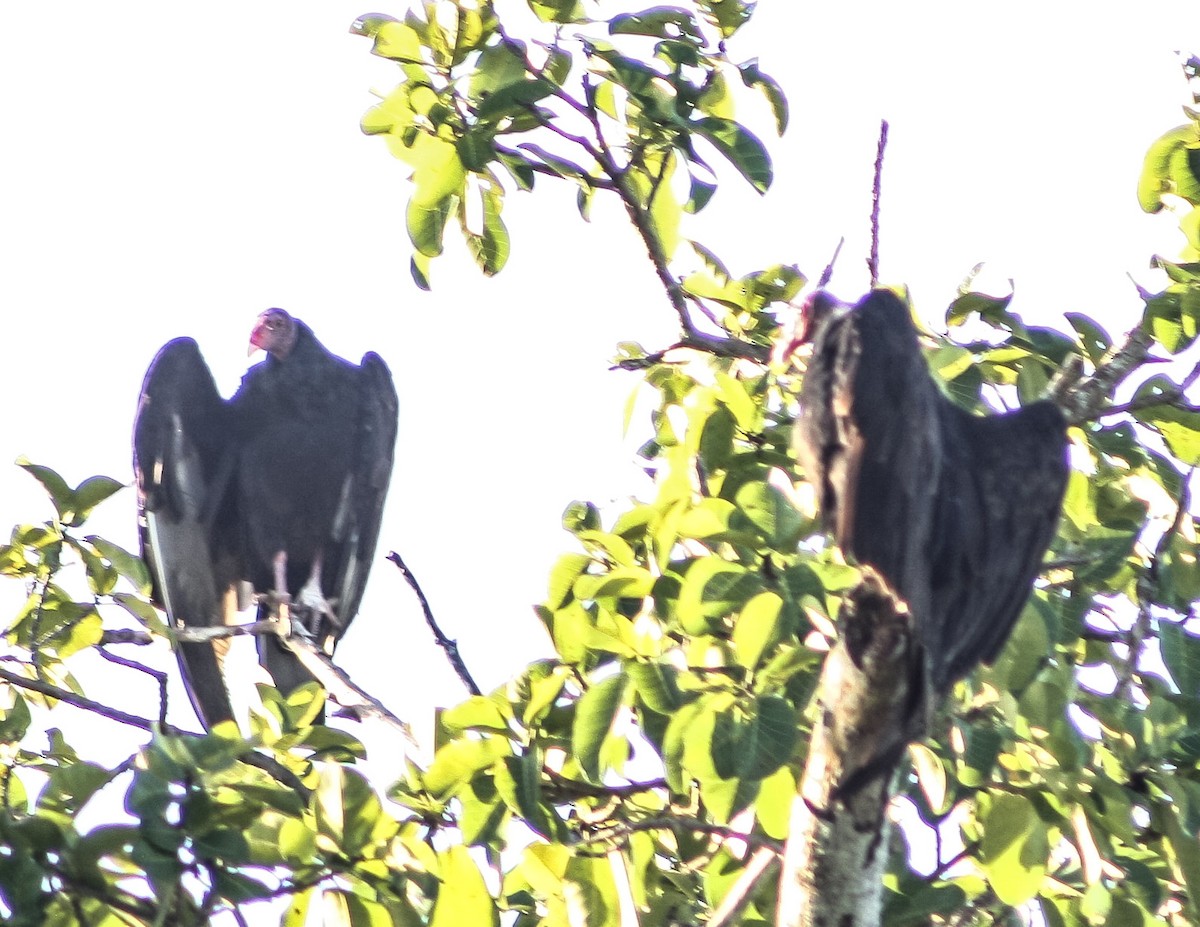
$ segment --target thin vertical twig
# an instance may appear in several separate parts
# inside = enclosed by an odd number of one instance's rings
[[[879,278],[879,224],[881,189],[881,178],[885,152],[888,136],[889,125],[886,119],[881,121],[874,171],[871,218],[871,246],[868,264],[870,274],[871,288],[877,286]]]

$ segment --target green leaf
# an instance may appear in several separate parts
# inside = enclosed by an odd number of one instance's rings
[[[1158,620],[1158,632],[1161,655],[1176,685],[1183,695],[1193,698],[1200,698],[1200,637],[1187,632],[1182,625],[1164,620]]]
[[[705,138],[717,148],[755,189],[764,194],[772,183],[773,175],[770,159],[761,141],[744,127],[730,120],[709,116],[694,121],[689,124],[693,131]]]
[[[1200,413],[1181,408],[1173,404],[1179,394],[1178,386],[1165,377],[1157,375],[1141,385],[1134,398],[1143,401],[1160,396],[1164,401],[1137,411],[1136,417],[1160,432],[1172,454],[1186,466],[1191,467],[1200,465]]]
[[[658,6],[637,13],[619,14],[609,19],[609,34],[633,34],[650,36],[667,39],[683,36],[700,41],[703,37],[691,13],[681,8],[665,6]]]
[[[665,777],[671,791],[677,794],[683,794],[686,789],[685,775],[687,767],[685,759],[695,721],[705,709],[703,701],[697,700],[684,705],[672,715],[663,739],[663,754]],[[711,741],[711,724],[708,735]]]
[[[805,520],[795,508],[781,490],[766,482],[756,481],[744,484],[737,492],[735,498],[739,510],[773,549],[784,550],[795,547],[806,525]]]
[[[566,903],[567,917],[565,923],[573,927],[619,927],[622,923],[619,896],[614,876],[612,864],[608,856],[593,856],[585,854],[573,854],[567,864],[564,879],[570,889],[563,892]]]
[[[445,800],[450,798],[479,772],[490,767],[498,760],[512,752],[507,739],[495,737],[485,737],[481,739],[455,739],[438,749],[433,761],[423,777],[425,787],[436,799]]]
[[[743,608],[735,623],[732,638],[735,648],[734,655],[738,663],[749,670],[756,670],[766,652],[777,643],[783,633],[781,617],[783,601],[775,592],[764,591],[752,598]]]
[[[622,714],[622,708],[629,679],[622,673],[618,673],[592,684],[576,703],[574,723],[572,730],[572,749],[581,769],[592,782],[600,782],[605,770],[602,760],[607,742],[616,736],[615,729]]]
[[[1003,792],[995,794],[983,820],[984,831],[981,850],[982,862],[990,883],[1001,901],[1015,907],[1026,903],[1038,893],[1045,877],[1049,851],[1048,834],[1031,801],[1023,795]]]
[[[438,719],[439,723],[445,730],[456,733],[468,730],[482,730],[507,733],[509,729],[507,719],[493,700],[483,696],[472,696],[465,701],[441,713]]]
[[[573,599],[572,591],[575,582],[587,569],[593,560],[589,554],[569,553],[561,556],[551,571],[546,606],[554,611],[561,608]]]
[[[761,587],[761,581],[742,566],[714,555],[694,561],[685,573],[675,608],[677,618],[689,634],[702,634],[744,605]]]
[[[73,527],[83,523],[97,505],[123,488],[125,484],[106,476],[93,476],[83,481],[74,491],[72,500],[74,512],[70,523]]]
[[[527,0],[530,9],[544,22],[552,22],[564,24],[586,20],[582,5],[578,0]]]
[[[1200,847],[1194,834],[1188,832],[1180,819],[1178,807],[1163,803],[1162,813],[1166,820],[1166,836],[1187,890],[1189,901],[1190,916],[1193,920],[1200,915],[1200,882]]]
[[[395,828],[395,821],[383,815],[380,799],[361,773],[337,764],[330,764],[321,768],[320,779],[315,796],[315,806],[317,834],[331,839],[343,852],[354,857]]]
[[[1077,333],[1078,340],[1089,360],[1095,363],[1101,360],[1112,346],[1112,339],[1106,330],[1093,319],[1081,313],[1069,312],[1063,315]]]
[[[1194,320],[1189,317],[1185,326],[1184,303],[1184,293],[1191,287],[1180,284],[1174,284],[1165,291],[1153,296],[1147,301],[1142,326],[1159,343],[1170,353],[1175,354],[1187,348],[1195,340],[1195,329]]]
[[[652,711],[669,716],[682,705],[682,697],[676,680],[679,671],[671,664],[655,660],[650,661],[634,659],[623,662],[624,672],[628,675],[641,699]]]
[[[31,463],[24,456],[17,457],[16,464],[39,481],[49,496],[61,521],[66,521],[65,515],[70,512],[73,507],[73,493],[63,478],[51,468]]]
[[[790,760],[799,739],[799,718],[796,712],[786,700],[776,695],[766,695],[757,697],[753,722],[741,739],[742,747],[749,759],[744,768],[744,777],[751,780],[760,780],[770,776]]]
[[[58,767],[51,772],[48,783],[38,798],[36,807],[39,812],[51,812],[66,825],[91,797],[114,776],[110,771],[93,763],[80,762]]]
[[[760,70],[758,59],[752,59],[737,66],[745,86],[753,88],[758,88],[763,94],[771,108],[775,120],[777,133],[782,136],[787,128],[789,116],[788,103],[781,87],[775,80]]]
[[[1179,151],[1186,151],[1187,146],[1196,143],[1198,139],[1196,124],[1189,123],[1178,127],[1164,134],[1152,144],[1145,157],[1137,188],[1138,203],[1145,212],[1156,213],[1163,208],[1162,194],[1176,191],[1176,184],[1172,169],[1173,160]]]
[[[756,4],[755,0],[698,0],[698,5],[703,12],[707,20],[719,29],[723,38],[729,38],[751,18]]]
[[[119,574],[129,580],[143,596],[149,594],[150,588],[149,574],[145,564],[139,556],[133,554],[116,544],[96,535],[90,535],[85,538],[116,570]]]
[[[481,180],[477,185],[482,216],[482,231],[477,234],[469,229],[465,208],[461,210],[462,225],[468,247],[477,264],[486,276],[492,276],[500,272],[506,264],[510,251],[510,240],[508,231],[501,218],[503,191],[499,184]]]

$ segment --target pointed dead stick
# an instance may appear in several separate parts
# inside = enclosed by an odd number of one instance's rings
[[[269,622],[274,626],[281,645],[295,656],[298,660],[346,714],[360,720],[366,717],[373,717],[383,721],[398,730],[407,743],[419,751],[420,746],[408,724],[396,716],[379,701],[351,680],[309,636],[302,624],[295,617],[286,622]]]

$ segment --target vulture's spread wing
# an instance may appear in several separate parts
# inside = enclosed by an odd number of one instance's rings
[[[239,575],[238,538],[231,491],[234,469],[229,412],[193,339],[180,338],[166,344],[153,361],[144,379],[134,430],[134,465],[138,488],[142,553],[152,573],[154,599],[175,627],[205,627],[225,623],[227,594]],[[233,716],[220,665],[228,642],[179,644],[177,652],[189,698],[206,728]]]
[[[398,423],[398,399],[389,369],[377,354],[369,353],[364,356],[358,372],[359,425],[352,473],[344,509],[345,523],[336,526],[334,542],[327,557],[328,583],[339,617],[343,617],[343,627],[336,630],[335,639],[340,636],[359,609],[372,560],[375,556],[383,510],[393,465]]]
[[[946,452],[939,491],[933,550],[932,603],[927,636],[936,656],[932,663],[934,686],[942,692],[981,662],[992,663],[1007,640],[1027,600],[1057,526],[1059,509],[1068,478],[1066,423],[1058,407],[1041,401],[1010,414],[978,417],[946,402],[941,414]]]

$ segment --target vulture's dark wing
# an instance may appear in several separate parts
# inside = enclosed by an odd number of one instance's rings
[[[345,616],[336,637],[340,637],[349,621],[357,614],[377,545],[383,509],[392,471],[398,426],[398,398],[389,368],[377,354],[371,352],[364,355],[359,372],[359,431],[351,487],[348,494],[345,523],[335,527],[335,540],[326,561],[329,569],[327,588],[331,590],[339,616]]]
[[[1055,530],[1067,476],[1065,419],[1052,403],[1036,403],[1016,413],[978,417],[957,407],[939,391],[928,371],[909,312],[901,300],[888,290],[875,290],[846,313],[826,312],[816,328],[813,354],[803,380],[797,438],[798,456],[816,492],[823,520],[841,547],[862,563],[874,567],[906,601],[919,630],[933,687],[942,693],[981,662],[994,660],[1023,608]]]
[[[236,519],[232,510],[234,464],[228,406],[221,397],[194,340],[182,337],[166,344],[153,361],[143,383],[134,430],[134,466],[138,488],[142,553],[152,575],[154,602],[164,609],[175,627],[203,627],[224,624],[227,605],[235,611],[231,592],[239,573]],[[233,716],[220,665],[228,645],[226,641],[214,644],[180,643],[177,652],[188,694],[201,721],[208,728]]]
[[[920,608],[928,583],[927,543],[932,523],[932,502],[941,450],[936,411],[940,397],[928,374],[909,311],[891,291],[876,290],[849,311],[831,313],[817,329],[813,352],[802,385],[797,451],[806,475],[817,491],[822,519],[841,547],[862,563],[872,565],[904,598],[914,611]]]
[[[982,662],[991,663],[1006,642],[1028,598],[1045,553],[1054,536],[1068,476],[1066,422],[1060,410],[1050,402],[1038,402],[1010,414],[976,417],[946,401],[941,416],[946,452],[942,467],[932,551],[932,606],[925,634],[935,689],[944,691]]]

